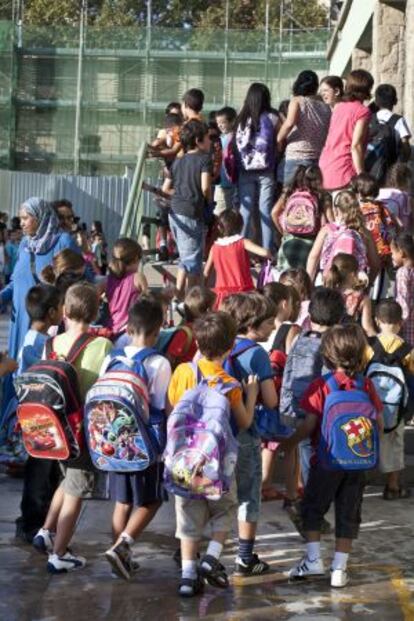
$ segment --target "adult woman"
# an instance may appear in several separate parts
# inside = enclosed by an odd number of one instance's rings
[[[57,215],[49,203],[40,198],[34,197],[28,199],[21,205],[20,214],[20,219],[24,237],[20,245],[17,261],[10,282],[0,293],[0,300],[4,302],[12,302],[11,328],[10,329],[8,351],[11,358],[16,358],[26,333],[29,327],[29,319],[26,311],[25,302],[27,293],[30,288],[39,282],[39,276],[43,268],[52,263],[53,257],[65,248],[70,248],[78,252],[76,244],[69,233],[60,231]]]
[[[240,210],[244,223],[242,234],[243,238],[249,236],[251,218],[257,199],[259,207],[262,237],[262,246],[269,250],[272,245],[272,225],[270,215],[273,204],[275,180],[276,140],[276,133],[278,121],[277,115],[272,112],[270,92],[266,85],[259,83],[253,83],[248,90],[244,103],[237,120],[236,143],[238,153],[239,169],[239,190]]]
[[[277,137],[277,148],[281,154],[285,148],[285,159],[282,177],[284,187],[291,183],[297,169],[301,165],[307,167],[318,163],[318,160],[327,136],[331,114],[330,108],[317,97],[319,82],[317,73],[306,69],[299,74],[293,86],[293,97],[289,105],[287,117],[280,130]]]
[[[329,105],[333,111],[334,106],[342,100],[344,93],[344,86],[342,78],[338,76],[333,75],[331,76],[327,76],[322,79],[320,83],[319,93],[322,99],[325,104]]]
[[[364,171],[364,160],[367,142],[368,127],[371,116],[370,110],[362,103],[370,99],[371,91],[374,81],[370,73],[362,69],[353,71],[348,75],[343,101],[337,104],[333,111],[327,139],[319,161],[320,168],[323,172],[324,188],[333,191],[346,188],[353,176]]]

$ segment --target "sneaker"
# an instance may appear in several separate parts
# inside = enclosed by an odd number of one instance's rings
[[[300,497],[295,500],[289,500],[287,497],[283,504],[283,509],[288,515],[290,520],[298,532],[301,537],[305,537],[305,532],[303,527],[303,523],[301,509],[301,501]]]
[[[229,582],[227,574],[224,566],[220,563],[218,559],[210,555],[206,555],[201,559],[200,568],[200,575],[212,586],[220,588],[226,588],[229,586]]]
[[[178,592],[181,597],[190,598],[202,593],[203,593],[204,589],[204,582],[199,574],[195,579],[186,578],[182,578],[180,582]]]
[[[112,567],[113,571],[119,576],[127,580],[129,580],[133,571],[132,565],[131,548],[125,540],[121,540],[121,542],[115,546],[109,549],[105,552],[105,556]]]
[[[246,562],[239,557],[236,558],[235,565],[235,570],[234,575],[239,576],[244,576],[259,575],[269,571],[270,567],[265,561],[259,559],[258,555],[254,554],[250,562]]]
[[[34,537],[32,541],[32,544],[37,551],[44,553],[53,553],[53,541],[52,536],[49,530],[41,528]]]
[[[71,553],[67,551],[63,556],[58,556],[57,554],[53,554],[49,555],[47,566],[47,570],[49,573],[56,574],[66,573],[74,570],[83,568],[86,564],[86,559],[83,557],[75,556]]]
[[[325,573],[323,562],[321,558],[318,558],[312,561],[306,556],[298,563],[298,564],[289,571],[289,578],[296,579],[301,579],[305,578],[309,576],[323,576]]]
[[[331,587],[337,588],[341,588],[345,587],[348,583],[349,582],[349,578],[346,570],[341,569],[337,569],[335,570],[331,570]]]

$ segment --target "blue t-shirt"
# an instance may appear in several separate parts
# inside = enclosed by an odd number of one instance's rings
[[[44,334],[32,329],[30,329],[25,336],[22,347],[18,355],[17,361],[19,365],[16,373],[18,375],[27,370],[31,366],[35,364],[41,360],[45,344],[48,339],[48,335]]]

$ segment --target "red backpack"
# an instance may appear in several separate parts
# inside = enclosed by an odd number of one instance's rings
[[[274,378],[273,376],[276,391],[278,396],[280,395],[284,369],[286,364],[287,357],[286,350],[286,340],[289,332],[293,324],[282,324],[277,331],[269,355],[271,366],[274,374]]]

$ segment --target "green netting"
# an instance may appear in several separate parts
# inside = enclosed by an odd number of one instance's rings
[[[79,28],[66,26],[44,27],[26,26],[20,31],[14,31],[10,23],[0,21],[0,52],[2,65],[0,71],[0,135],[1,167],[48,172],[74,172],[76,159],[79,172],[86,174],[123,174],[126,165],[134,167],[137,152],[143,141],[149,139],[162,122],[164,107],[170,101],[179,99],[189,87],[199,87],[205,91],[207,111],[228,104],[239,107],[251,81],[265,80],[270,87],[275,104],[289,95],[293,79],[303,68],[312,68],[321,74],[327,71],[325,56],[328,30],[319,30],[302,32],[292,31],[279,32],[219,30],[210,31],[157,28],[113,28],[109,29],[87,28],[84,36],[80,90],[78,88],[79,54]],[[80,146],[76,150],[75,139],[77,117]]]

